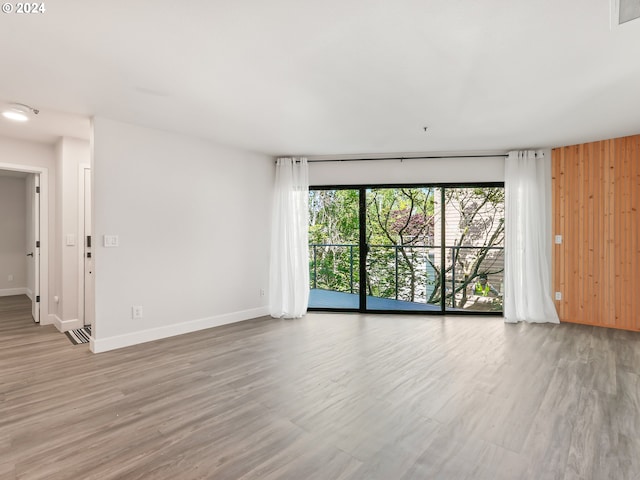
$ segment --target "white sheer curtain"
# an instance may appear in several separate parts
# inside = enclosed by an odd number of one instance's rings
[[[273,317],[297,318],[306,314],[309,295],[308,214],[308,195],[309,187],[307,158],[279,158],[276,164],[276,177],[272,224],[270,274],[270,313]]]
[[[560,323],[551,297],[551,285],[550,276],[551,226],[550,185],[551,179],[550,160],[533,151],[514,151],[509,153],[505,167],[505,284],[504,313],[506,322],[515,323],[519,321]]]

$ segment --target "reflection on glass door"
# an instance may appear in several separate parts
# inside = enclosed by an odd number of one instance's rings
[[[419,187],[408,187],[404,188],[374,188],[366,190],[366,232],[367,254],[366,262],[367,282],[366,309],[371,310],[416,311],[440,311],[439,272],[438,258],[439,240],[434,237],[434,227],[440,220],[440,215],[436,208],[435,199],[437,188]]]
[[[310,290],[309,308],[346,309],[359,309],[360,276],[359,263],[359,189],[334,189],[332,190],[310,190],[309,205],[309,214],[310,220],[309,235],[310,265]]]
[[[447,311],[501,312],[503,304],[504,276],[504,187],[472,187],[470,188],[445,188],[444,193],[445,233],[444,249],[445,271],[445,307]]]

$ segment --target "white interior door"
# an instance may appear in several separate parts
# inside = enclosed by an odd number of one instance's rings
[[[88,168],[84,170],[84,237],[84,324],[94,326],[94,279],[92,250],[92,241],[91,194],[91,172]]]
[[[33,233],[31,237],[31,245],[32,251],[28,253],[29,261],[28,267],[32,272],[33,283],[32,306],[32,316],[35,322],[40,323],[40,174],[33,174],[31,179],[32,183],[31,188],[33,193],[32,202],[31,223],[30,227]]]

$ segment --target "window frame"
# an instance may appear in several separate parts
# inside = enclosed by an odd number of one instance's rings
[[[309,191],[316,190],[357,190],[359,194],[359,251],[358,262],[360,285],[359,292],[359,308],[308,307],[308,311],[316,312],[345,312],[375,314],[430,315],[485,316],[504,316],[504,310],[498,311],[448,310],[445,304],[445,295],[441,295],[440,311],[423,310],[389,310],[371,309],[366,307],[366,288],[362,288],[363,279],[367,279],[366,262],[366,191],[370,189],[419,188],[439,188],[441,197],[440,201],[441,207],[440,218],[441,226],[440,230],[441,234],[440,244],[441,254],[440,282],[444,286],[446,237],[445,188],[505,188],[505,182],[440,182],[436,183],[391,183],[369,184],[319,185],[309,185]]]

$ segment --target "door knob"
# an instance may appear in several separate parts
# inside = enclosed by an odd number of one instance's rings
[[[33,252],[30,253],[26,255],[29,256],[33,257]]]

